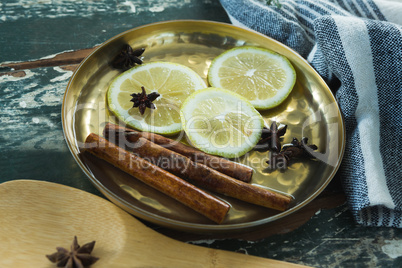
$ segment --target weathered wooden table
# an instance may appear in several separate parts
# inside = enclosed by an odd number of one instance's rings
[[[100,195],[75,162],[64,141],[61,123],[61,108],[63,95],[68,81],[77,65],[98,45],[110,38],[126,30],[142,25],[159,21],[182,19],[197,19],[230,22],[218,1],[202,0],[92,0],[77,1],[61,0],[45,1],[7,0],[0,2],[0,183],[10,180],[23,179],[45,180],[60,183]],[[367,228],[355,224],[347,207],[340,183],[340,178],[335,177],[327,189],[311,203],[298,212],[253,232],[207,235],[184,233],[146,223],[149,227],[175,239],[208,247],[228,250],[318,267],[402,267],[402,230],[389,228]]]

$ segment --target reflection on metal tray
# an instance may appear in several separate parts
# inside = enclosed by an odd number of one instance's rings
[[[123,33],[105,42],[83,61],[70,80],[64,98],[62,112],[63,128],[67,143],[78,164],[96,187],[110,200],[127,211],[140,218],[161,225],[177,229],[195,232],[205,232],[238,231],[256,227],[291,214],[313,200],[330,182],[339,166],[343,155],[345,138],[343,120],[335,98],[325,83],[308,63],[299,55],[284,45],[261,34],[227,24],[204,21],[170,21],[143,26]],[[292,93],[279,107],[262,112],[268,126],[273,120],[288,125],[288,130],[283,138],[283,143],[288,143],[294,138],[309,137],[309,142],[318,145],[317,159],[295,162],[285,170],[272,170],[266,163],[268,156],[267,152],[252,151],[243,157],[239,161],[254,168],[253,183],[292,195],[294,199],[288,211],[280,212],[252,205],[224,196],[218,196],[230,203],[231,209],[225,221],[219,225],[212,222],[183,205],[133,178],[103,161],[82,153],[80,149],[87,135],[93,132],[101,135],[106,122],[118,123],[117,119],[108,112],[105,95],[110,83],[120,72],[110,67],[109,63],[126,42],[134,48],[145,47],[144,61],[166,61],[179,63],[190,67],[206,80],[208,68],[214,57],[234,46],[250,45],[268,48],[285,56],[290,60],[297,72],[297,81]]]

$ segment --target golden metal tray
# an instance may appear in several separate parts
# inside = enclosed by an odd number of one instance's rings
[[[114,37],[101,45],[80,64],[70,80],[65,93],[62,110],[63,129],[68,146],[78,164],[94,185],[111,201],[128,212],[142,219],[167,227],[194,232],[224,232],[250,229],[292,214],[313,200],[329,183],[339,167],[344,151],[345,137],[343,120],[337,103],[329,88],[311,66],[298,54],[284,45],[262,34],[227,24],[208,21],[191,21],[185,20],[156,23],[132,29]],[[91,132],[101,134],[106,122],[118,122],[108,110],[105,96],[110,82],[121,72],[110,67],[110,62],[126,42],[134,48],[145,47],[144,61],[167,61],[180,63],[190,67],[206,80],[207,70],[213,58],[226,50],[236,46],[249,45],[264,47],[286,56],[296,69],[297,75],[296,85],[288,98],[278,107],[261,113],[269,126],[273,120],[288,125],[288,130],[283,139],[283,143],[290,143],[293,137],[300,139],[305,136],[309,138],[309,142],[318,145],[317,159],[294,162],[285,170],[272,170],[265,162],[268,158],[268,152],[252,151],[238,161],[253,167],[255,171],[252,182],[293,196],[294,200],[288,210],[281,212],[249,204],[223,196],[219,197],[230,202],[231,208],[225,221],[219,226],[183,205],[133,178],[103,161],[80,154],[84,140]]]

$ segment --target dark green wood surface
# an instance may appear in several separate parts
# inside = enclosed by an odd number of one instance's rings
[[[65,51],[93,47],[122,32],[138,26],[150,23],[169,20],[188,19],[213,20],[223,22],[230,22],[219,1],[213,0],[125,0],[83,0],[79,1],[63,0],[46,0],[20,1],[2,0],[0,6],[0,42],[1,52],[0,57],[1,61],[22,61],[36,59]]]
[[[102,196],[93,186],[80,169],[69,152],[63,137],[61,122],[61,104],[66,85],[82,55],[87,55],[91,49],[117,34],[137,26],[160,21],[180,19],[197,19],[230,22],[227,16],[217,0],[93,0],[73,1],[65,0],[21,1],[1,1],[0,7],[0,183],[10,180],[25,179],[52,181],[81,189]],[[335,178],[328,188],[318,198],[297,214],[249,233],[206,235],[183,233],[146,223],[152,228],[164,234],[179,240],[208,247],[228,250],[318,267],[402,267],[402,230],[390,228],[369,228],[356,225],[347,207],[339,182],[339,178]],[[70,55],[66,61],[55,61],[55,55]]]

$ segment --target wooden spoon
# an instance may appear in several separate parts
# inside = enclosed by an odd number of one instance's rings
[[[132,216],[110,202],[104,199],[81,190],[49,182],[25,180],[16,180],[0,184],[0,268],[29,267],[57,267],[44,256],[56,252],[56,247],[60,246],[69,249],[75,235],[80,245],[97,240],[92,255],[101,258],[90,267],[106,267],[111,268],[122,267],[224,267],[307,267],[300,265],[231,252],[201,247],[180,242],[162,235],[144,225]]]

